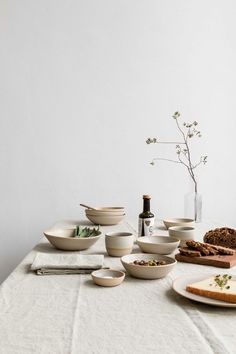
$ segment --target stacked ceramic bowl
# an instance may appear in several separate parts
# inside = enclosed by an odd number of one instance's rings
[[[100,225],[115,225],[119,223],[123,220],[125,216],[125,212],[124,207],[99,207],[97,208],[89,209],[85,209],[86,216],[89,220],[95,224]]]

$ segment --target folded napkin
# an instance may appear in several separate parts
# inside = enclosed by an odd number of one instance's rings
[[[36,255],[34,260],[31,266],[31,270],[36,271],[36,274],[41,275],[71,274],[85,274],[90,273],[94,270],[99,269],[103,267],[104,257],[103,255],[86,255],[77,253],[63,254],[44,253],[38,252]]]

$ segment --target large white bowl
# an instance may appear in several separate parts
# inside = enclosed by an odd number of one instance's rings
[[[73,233],[74,235],[75,228],[70,228],[72,229],[54,229],[46,230],[44,233],[45,236],[52,245],[56,248],[61,250],[70,251],[78,251],[87,249],[93,245],[100,238],[102,233],[101,233],[97,236],[84,238],[72,237]]]
[[[169,227],[176,226],[194,226],[195,222],[193,219],[185,218],[174,218],[172,219],[164,219],[163,222],[167,229],[169,229]]]
[[[164,277],[172,270],[177,262],[175,259],[166,256],[154,254],[131,254],[122,257],[121,262],[124,267],[130,275],[136,278],[145,279],[156,279]],[[167,262],[169,264],[157,266],[143,266],[131,264],[136,260],[143,260],[148,261],[153,259],[161,261],[162,260]]]
[[[166,236],[147,236],[143,237],[139,237],[137,240],[137,243],[140,248],[143,252],[152,253],[154,253],[166,255],[171,253],[176,250],[176,249],[179,245],[180,241],[175,238]]]
[[[99,225],[115,225],[119,223],[124,219],[125,215],[126,214],[118,215],[91,215],[87,213],[86,212],[86,217],[93,223]]]

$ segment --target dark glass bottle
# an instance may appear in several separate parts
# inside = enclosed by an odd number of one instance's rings
[[[143,195],[143,212],[139,214],[139,222],[138,233],[138,237],[145,236],[150,236],[153,234],[154,220],[154,215],[150,210],[150,201],[151,197],[148,195]]]

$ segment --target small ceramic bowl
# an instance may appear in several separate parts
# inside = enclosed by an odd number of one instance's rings
[[[101,211],[96,211],[90,210],[92,211],[87,210],[89,211],[86,211],[86,216],[92,216],[107,217],[111,217],[122,216],[124,215],[124,211],[114,212],[103,212],[105,211],[99,212]]]
[[[131,253],[132,251],[134,240],[134,236],[132,233],[128,232],[110,232],[112,233],[107,233],[105,236],[105,243],[107,252],[109,256],[120,257]]]
[[[166,276],[174,267],[177,262],[174,258],[169,257],[161,255],[153,254],[132,254],[121,257],[121,262],[124,267],[130,275],[136,278],[145,279],[158,279]],[[154,260],[164,261],[168,264],[157,266],[147,266],[135,265],[132,263],[136,260],[143,260],[145,261]]]
[[[125,277],[125,273],[121,271],[114,270],[108,269],[101,269],[99,270],[93,271],[91,275],[94,282],[96,284],[100,286],[107,287],[112,287],[121,284]]]
[[[66,229],[52,229],[44,231],[44,235],[53,246],[58,249],[68,251],[76,251],[85,250],[92,246],[100,238],[102,233],[100,231],[100,234],[96,236],[92,237],[83,238],[73,237],[75,230],[75,228]]]
[[[143,237],[139,237],[137,240],[137,243],[140,248],[143,252],[150,253],[154,253],[166,255],[171,253],[176,250],[176,249],[179,245],[180,241],[175,238],[166,236],[147,236]]]
[[[124,214],[125,210],[125,208],[123,207],[97,207],[94,209],[86,209],[86,213],[91,214],[101,215],[102,214],[117,215]]]
[[[124,219],[125,215],[123,212],[119,215],[111,214],[97,214],[92,213],[92,214],[86,211],[86,217],[93,223],[99,225],[115,225],[119,223]]]
[[[180,240],[180,246],[182,247],[186,246],[186,241],[189,240],[194,240],[195,234],[195,229],[194,227],[186,226],[173,226],[175,227],[171,227],[168,229],[169,235],[179,240]]]
[[[169,229],[169,227],[176,226],[193,226],[195,225],[195,221],[193,219],[185,218],[175,218],[171,219],[164,219],[163,222],[167,229]]]

